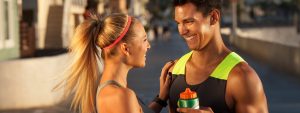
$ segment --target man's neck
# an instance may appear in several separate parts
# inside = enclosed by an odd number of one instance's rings
[[[211,41],[210,41],[206,47],[200,50],[194,50],[191,60],[194,64],[197,64],[203,66],[210,66],[215,65],[215,64],[220,62],[226,55],[231,52],[230,51],[224,44],[220,33],[215,35],[214,36]]]

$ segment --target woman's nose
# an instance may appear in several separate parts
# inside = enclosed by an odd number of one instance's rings
[[[150,43],[149,42],[148,40],[147,42],[148,46],[147,44],[147,49],[150,49],[151,47]]]

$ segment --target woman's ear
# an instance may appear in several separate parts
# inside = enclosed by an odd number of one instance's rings
[[[126,55],[129,55],[129,47],[127,43],[121,43],[121,47],[119,48],[121,48],[121,52]]]

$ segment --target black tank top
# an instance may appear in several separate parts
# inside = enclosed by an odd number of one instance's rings
[[[170,89],[169,98],[170,96],[170,106],[175,109],[173,110],[177,113],[176,109],[178,108],[177,102],[179,98],[180,93],[183,92],[186,88],[190,88],[193,91],[197,92],[197,95],[199,99],[200,108],[203,107],[211,107],[214,112],[215,113],[234,113],[234,110],[229,109],[226,103],[225,99],[226,85],[229,72],[231,71],[234,66],[240,62],[244,61],[240,56],[233,52],[226,56],[224,60],[217,66],[213,72],[206,80],[199,84],[194,85],[190,85],[186,83],[185,70],[185,65],[188,60],[192,54],[192,52],[189,52],[178,60],[175,65],[172,72],[173,76],[172,75],[173,79]]]

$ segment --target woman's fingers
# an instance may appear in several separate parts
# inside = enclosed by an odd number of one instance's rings
[[[170,61],[169,62],[168,61],[162,69],[162,70],[161,74],[160,79],[163,79],[164,82],[167,75],[167,73],[168,73],[170,68],[174,65],[174,61]]]
[[[169,70],[174,64],[174,62],[172,61],[168,62],[167,62],[163,68],[161,73],[160,80],[160,91],[159,98],[164,99],[162,100],[167,100],[169,91],[169,88],[171,80],[170,81],[171,77],[169,73],[168,75],[169,71]]]

